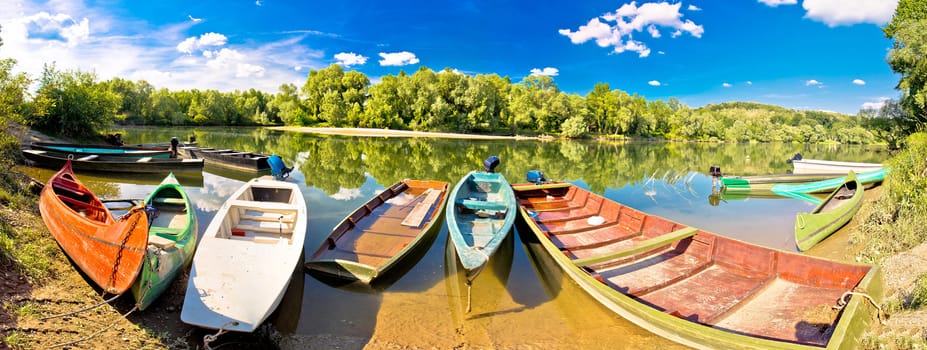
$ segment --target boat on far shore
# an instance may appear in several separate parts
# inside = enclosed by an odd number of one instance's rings
[[[49,168],[60,168],[71,159],[73,170],[114,173],[171,173],[191,172],[202,173],[204,162],[200,159],[157,158],[149,157],[135,158],[92,154],[80,157],[75,157],[67,153],[39,150],[22,150],[24,157],[39,166]]]
[[[215,165],[241,171],[259,172],[270,170],[270,165],[268,161],[269,155],[264,154],[227,149],[206,148],[196,147],[180,147],[178,152],[184,157],[192,159],[201,159],[212,165]]]

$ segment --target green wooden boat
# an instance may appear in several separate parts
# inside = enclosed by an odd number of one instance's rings
[[[93,145],[77,144],[53,142],[34,142],[30,144],[31,149],[38,150],[43,150],[70,154],[77,158],[93,155],[120,156],[139,158],[145,157],[160,158],[171,158],[172,152],[169,146],[157,147],[129,146]]]
[[[367,284],[394,271],[402,263],[415,263],[409,259],[418,250],[427,250],[426,242],[433,242],[433,238],[441,228],[440,219],[448,197],[448,183],[440,181],[403,180],[386,189],[343,219],[332,231],[305,263],[306,268],[347,280],[356,280]]]
[[[780,174],[778,175],[746,176],[727,176],[721,177],[721,191],[728,193],[770,193],[779,194],[787,192],[800,193],[829,193],[844,183],[845,176],[836,176],[832,174]],[[873,186],[882,182],[889,171],[887,167],[878,170],[857,174],[857,178],[862,185]]]
[[[600,303],[620,316],[655,334],[690,347],[703,349],[858,349],[864,332],[868,330],[883,296],[883,276],[878,266],[828,260],[798,253],[781,251],[741,241],[695,228],[642,212],[568,183],[549,183],[512,184],[522,217],[530,230],[520,233],[539,243],[526,245],[536,254],[547,256],[568,276]]]
[[[138,278],[131,288],[139,310],[144,310],[149,306],[167,289],[178,274],[191,262],[195,250],[198,229],[195,209],[189,197],[171,172],[162,182],[145,200],[146,205],[155,209],[151,215],[146,258]]]
[[[456,249],[457,255],[465,271],[468,283],[472,283],[473,279],[480,273],[511,229],[515,219],[517,209],[512,190],[508,182],[502,174],[483,171],[473,171],[464,176],[456,185],[450,195],[449,208],[445,211],[450,236]]]
[[[845,178],[844,183],[835,190],[809,213],[797,213],[795,225],[795,240],[800,250],[804,251],[809,249],[839,229],[851,220],[863,203],[864,190],[862,185],[857,179],[855,173],[851,170]]]

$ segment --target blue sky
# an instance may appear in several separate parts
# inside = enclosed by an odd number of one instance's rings
[[[463,74],[500,74],[517,82],[532,74],[550,75],[562,91],[584,95],[600,82],[650,100],[675,97],[692,107],[729,101],[752,101],[799,109],[814,109],[856,114],[862,106],[878,106],[887,98],[898,98],[897,79],[884,60],[892,44],[880,30],[890,20],[898,0],[725,0],[673,2],[659,1],[334,1],[216,0],[100,1],[56,0],[47,2],[0,0],[0,57],[18,59],[18,69],[37,79],[45,63],[55,63],[59,69],[94,71],[100,79],[119,77],[134,80],[143,79],[159,88],[232,90],[254,88],[274,94],[282,83],[303,84],[310,69],[322,69],[333,63],[365,73],[376,84],[384,74],[413,73],[422,65],[437,71],[447,67]]]

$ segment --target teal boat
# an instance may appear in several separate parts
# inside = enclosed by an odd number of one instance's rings
[[[150,222],[147,251],[139,276],[131,288],[139,310],[144,310],[149,306],[167,289],[178,274],[191,262],[195,250],[198,229],[194,205],[172,172],[161,183],[145,200],[149,208]]]
[[[845,178],[843,183],[809,213],[797,213],[795,225],[795,238],[798,248],[803,251],[807,250],[829,236],[849,222],[862,205],[864,192],[863,187],[856,177],[855,173],[851,170]]]
[[[170,158],[172,154],[171,150],[168,146],[162,147],[122,146],[98,145],[90,145],[50,142],[34,142],[29,146],[35,150],[40,150],[65,153],[70,154],[77,158],[95,155],[104,156],[119,156],[139,158],[147,157],[156,158]]]
[[[801,184],[778,184],[772,187],[771,192],[782,195],[789,192],[796,193],[828,193],[833,191],[844,184],[847,180],[848,176],[841,176],[825,180]],[[882,182],[889,172],[889,168],[881,168],[883,169],[858,174],[854,174],[857,180],[861,185],[860,188]]]
[[[456,185],[450,195],[449,208],[445,211],[450,236],[456,249],[457,255],[466,272],[467,281],[469,285],[480,273],[511,229],[517,214],[517,208],[513,192],[508,182],[502,174],[492,172],[495,165],[483,167],[485,171],[473,171],[464,176]],[[491,157],[486,162],[498,164],[498,158]]]

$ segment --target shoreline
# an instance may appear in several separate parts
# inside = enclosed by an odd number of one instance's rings
[[[277,126],[267,128],[273,130],[289,131],[307,133],[327,135],[370,137],[384,137],[435,138],[460,139],[510,140],[532,140],[539,139],[542,137],[530,136],[509,136],[483,135],[452,133],[415,131],[366,128],[345,128],[311,127]]]

